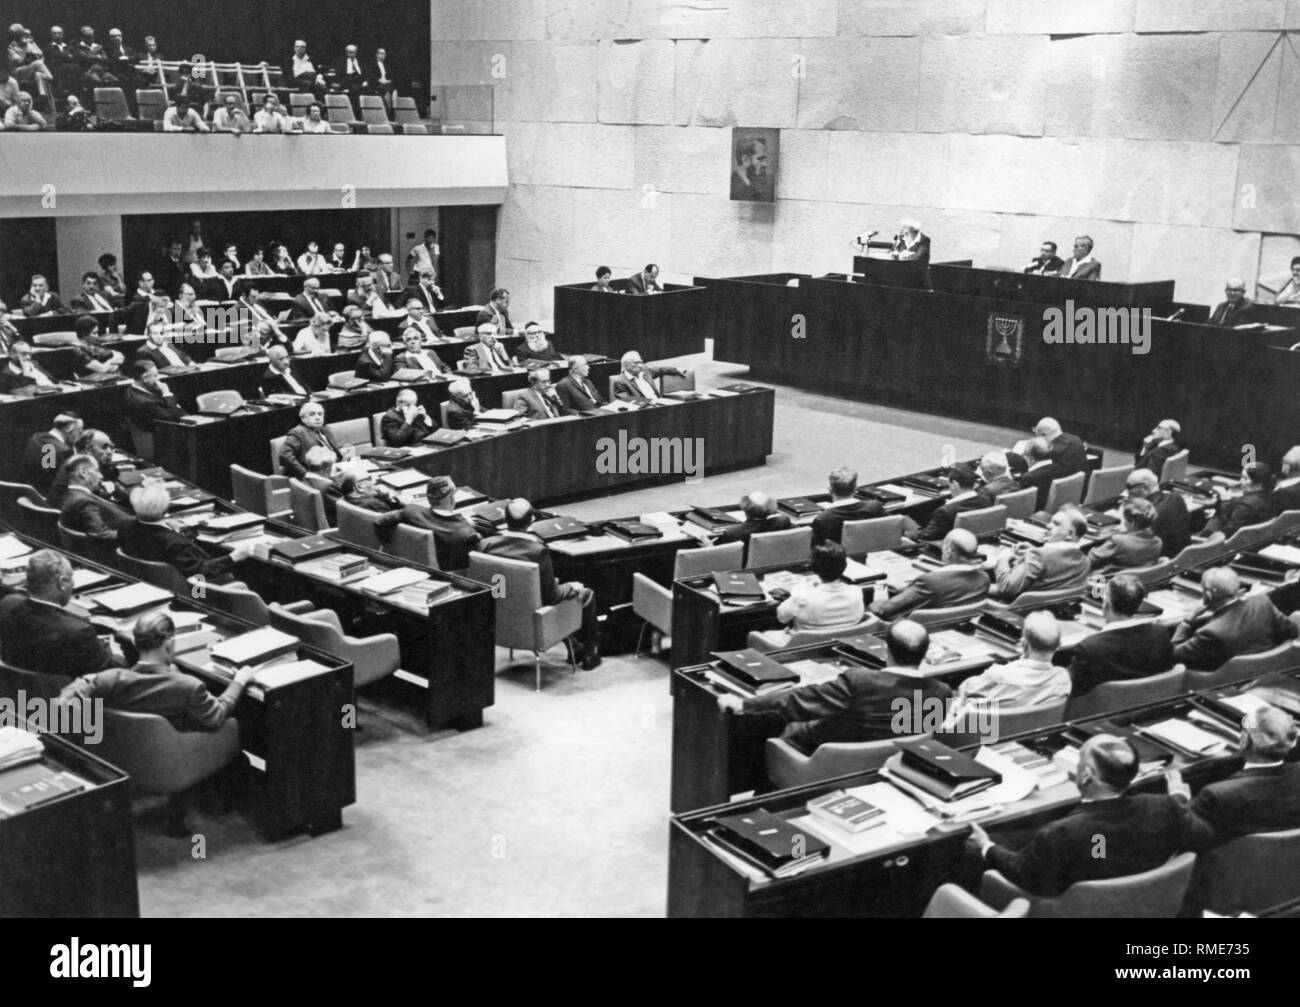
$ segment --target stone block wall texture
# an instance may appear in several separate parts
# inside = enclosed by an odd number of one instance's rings
[[[491,85],[498,128],[507,137],[511,189],[500,217],[497,274],[528,317],[550,318],[553,285],[586,280],[601,263],[623,276],[654,260],[668,279],[787,270],[816,273],[850,268],[853,235],[875,228],[889,235],[904,215],[921,219],[937,259],[973,258],[978,265],[1019,267],[1049,238],[1067,255],[1074,235],[1092,234],[1107,280],[1175,279],[1180,300],[1216,302],[1227,276],[1276,281],[1300,244],[1300,0],[595,0],[433,0],[431,82]],[[728,192],[731,126],[780,128],[779,184],[774,205],[730,202]]]

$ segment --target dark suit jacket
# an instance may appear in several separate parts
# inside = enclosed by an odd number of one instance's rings
[[[1151,530],[1162,541],[1162,556],[1173,557],[1191,542],[1191,518],[1185,501],[1179,493],[1171,491],[1159,491],[1147,498],[1156,507],[1156,519]]]
[[[787,721],[810,723],[801,734],[801,742],[810,749],[829,742],[862,742],[894,737],[895,700],[904,699],[911,705],[919,691],[923,702],[932,699],[947,700],[953,693],[942,681],[893,671],[851,667],[829,681],[779,691],[744,700],[744,713],[775,713]]]
[[[882,618],[889,619],[904,617],[916,609],[931,608],[943,608],[974,603],[983,599],[989,594],[990,582],[987,573],[978,567],[942,567],[921,575],[903,590],[879,606],[872,606],[871,610]]]
[[[173,365],[159,349],[150,344],[146,343],[137,350],[134,356],[135,360],[147,359],[155,364],[160,371]],[[192,359],[181,346],[173,342],[169,346],[187,366],[193,363]]]
[[[574,412],[581,412],[597,408],[606,401],[589,377],[580,380],[570,373],[555,384],[555,391],[567,408]]]
[[[449,398],[447,405],[447,422],[449,429],[458,430],[464,430],[472,428],[476,422],[475,415],[471,407],[463,405],[454,398]]]
[[[986,506],[991,506],[997,503],[997,497],[1003,494],[1015,492],[1023,488],[1011,475],[1003,475],[979,487],[977,491],[986,501]]]
[[[1150,870],[1165,863],[1170,857],[1190,847],[1192,840],[1191,819],[1187,806],[1166,795],[1126,795],[1119,798],[1082,804],[1068,816],[1043,826],[1024,849],[1016,851],[995,845],[988,852],[988,862],[1008,879],[1033,895],[1059,895],[1075,882],[1119,877]],[[1099,837],[1105,837],[1104,857],[1097,855]]]
[[[1197,613],[1180,623],[1173,634],[1174,658],[1192,670],[1214,670],[1233,657],[1267,650],[1287,640],[1295,638],[1300,631],[1294,622],[1284,616],[1266,595],[1257,594],[1249,597],[1235,599],[1214,614]]]
[[[1071,695],[1084,695],[1099,685],[1111,681],[1124,681],[1144,678],[1170,670],[1175,661],[1169,631],[1154,621],[1102,630],[1084,638],[1074,645],[1072,658],[1069,668],[1072,684]]]
[[[417,416],[412,424],[408,424],[402,414],[395,409],[391,409],[384,414],[380,422],[381,438],[384,445],[391,447],[408,447],[419,443],[438,429],[438,424],[430,418],[428,422],[422,417]]]
[[[917,242],[910,250],[900,245],[898,249],[900,261],[916,262],[926,266],[930,260],[931,239],[922,233],[918,235]]]
[[[60,522],[71,530],[82,532],[98,539],[116,540],[118,527],[132,519],[131,515],[108,500],[81,488],[69,488],[64,497],[60,512]]]
[[[663,289],[657,280],[651,280],[647,289],[646,277],[643,272],[637,272],[626,280],[628,293],[638,295],[644,295],[651,291],[662,291]]]
[[[407,352],[403,352],[395,355],[396,367],[400,369],[428,370],[423,363]],[[442,359],[438,353],[430,347],[426,347],[424,351],[435,365],[438,365],[433,373],[440,374],[449,374],[453,371]]]
[[[1046,275],[1053,275],[1058,274],[1064,265],[1064,261],[1058,255],[1051,255],[1044,262],[1039,258],[1031,265],[1025,268],[1022,272]]]
[[[23,471],[28,482],[43,494],[48,491],[60,467],[73,453],[72,448],[56,435],[48,431],[43,431],[32,435],[26,443],[23,454]]]
[[[621,371],[613,380],[612,389],[614,398],[624,401],[633,402],[644,402],[649,401]],[[656,394],[661,386],[655,384],[665,373],[674,374],[681,374],[676,368],[659,368],[646,365],[644,370],[652,386],[656,387]]]
[[[22,592],[0,598],[0,659],[19,668],[43,674],[74,677],[100,671],[111,664],[111,654],[107,643],[100,638],[89,621],[54,605],[31,599]]]
[[[1191,805],[1193,820],[1204,845],[1216,845],[1236,837],[1253,833],[1282,831],[1300,828],[1300,764],[1292,763],[1279,766],[1245,768],[1226,780],[1207,785],[1198,792]]]
[[[1050,463],[1036,468],[1031,468],[1017,478],[1021,489],[1035,488],[1038,492],[1035,509],[1040,511],[1045,509],[1051,482],[1056,478],[1054,474],[1054,464]]]
[[[1214,518],[1205,527],[1206,534],[1221,530],[1226,536],[1230,536],[1240,528],[1270,520],[1274,515],[1274,505],[1269,495],[1263,492],[1245,493],[1241,498],[1226,501],[1220,504]]]
[[[934,541],[941,540],[953,529],[956,517],[960,513],[984,508],[991,505],[990,501],[978,493],[959,500],[951,500],[933,511],[929,521],[916,537],[923,541]]]
[[[355,62],[357,68],[355,73],[349,73],[348,68],[349,61],[345,55],[336,59],[331,67],[335,74],[334,83],[348,89],[358,89],[366,79],[366,64],[358,57]]]
[[[1089,559],[1092,569],[1108,566],[1127,568],[1147,566],[1157,561],[1161,557],[1162,542],[1149,528],[1138,531],[1117,532],[1097,544],[1089,553]]]
[[[223,277],[220,276],[203,281],[198,292],[199,298],[224,302],[237,300],[241,291],[240,279],[233,279],[229,289]]]
[[[401,305],[405,306],[406,302],[412,299],[418,300],[428,311],[435,312],[443,306],[444,301],[432,292],[417,282],[409,286],[403,291],[401,298]],[[430,319],[428,324],[437,331],[435,323]]]
[[[729,527],[719,535],[715,543],[719,545],[735,542],[742,542],[747,543],[753,534],[787,530],[793,526],[791,518],[785,514],[777,513],[761,520],[747,520],[743,522]]]
[[[376,363],[369,351],[365,351],[358,357],[355,369],[356,376],[371,381],[387,381],[391,378],[396,368],[396,361],[394,356],[391,352],[382,354],[380,362]]]
[[[304,318],[310,320],[318,312],[311,304],[304,293],[300,293],[293,298],[290,310],[290,319]],[[321,294],[316,299],[325,310],[321,313],[328,313],[331,309],[331,304],[328,296]]]
[[[35,379],[17,371],[11,366],[7,365],[0,372],[0,392],[8,394],[20,388],[35,384]],[[55,379],[46,372],[38,363],[32,360],[31,367],[43,374],[53,383]]]
[[[556,605],[561,599],[553,569],[553,564],[549,548],[541,540],[523,538],[513,535],[497,535],[484,539],[479,546],[479,551],[489,554],[538,564],[542,600],[545,605]]]
[[[341,457],[341,448],[326,427],[314,430],[300,424],[290,430],[279,450],[278,457],[284,473],[302,479],[306,472],[304,460],[309,450],[316,446],[325,446],[330,448],[336,456]]]
[[[526,390],[520,398],[526,405],[526,410],[523,415],[529,419],[547,419],[552,417],[546,410],[539,394],[535,389],[530,388]],[[557,397],[548,395],[548,400],[555,416],[567,415],[569,411]]]
[[[51,313],[63,313],[65,309],[56,293],[52,291],[47,291],[48,297],[43,305],[36,302],[29,292],[22,295],[19,304],[21,312],[29,318]]]
[[[134,517],[118,528],[118,541],[120,549],[129,556],[147,561],[167,563],[177,569],[186,577],[201,575],[215,583],[227,583],[233,579],[229,571],[233,564],[228,554],[211,558],[196,541],[160,523],[143,522]]]
[[[518,363],[525,366],[531,361],[546,363],[562,363],[565,359],[555,348],[553,344],[548,340],[543,348],[539,350],[534,350],[529,347],[526,342],[520,344],[515,353],[515,357]]]
[[[179,731],[215,731],[231,716],[243,687],[232,680],[220,696],[213,696],[199,679],[180,672],[173,668],[139,663],[134,669],[111,669],[77,679],[62,689],[60,696],[64,699],[103,700],[104,706],[111,709],[153,714],[166,718]]]
[[[1274,490],[1272,497],[1272,503],[1276,514],[1280,514],[1287,510],[1300,509],[1300,482]]]
[[[155,422],[159,420],[176,421],[186,414],[177,404],[173,395],[165,398],[133,384],[126,389],[125,405],[128,418],[137,425],[146,430],[153,430]]]
[[[82,292],[71,298],[70,305],[73,310],[88,312],[101,313],[113,311],[112,298],[101,292],[101,296],[107,307],[92,305],[89,298]]]
[[[1063,432],[1051,442],[1052,479],[1060,478],[1080,472],[1086,472],[1088,467],[1086,447],[1083,441],[1075,435]]]
[[[1158,444],[1152,444],[1148,441],[1144,441],[1142,446],[1134,455],[1134,462],[1135,468],[1144,468],[1153,472],[1158,478],[1161,476],[1164,464],[1167,460],[1181,450],[1181,446],[1174,442]]]
[[[263,373],[260,382],[260,393],[263,397],[273,394],[302,394],[291,388],[282,374],[268,367]],[[289,368],[294,377],[308,394],[315,390],[302,374],[294,361],[290,359]]]
[[[1254,320],[1252,316],[1253,302],[1248,298],[1243,298],[1234,308],[1226,300],[1217,305],[1207,321],[1207,324],[1230,327],[1242,324],[1248,324]]]
[[[475,327],[486,322],[494,322],[498,327],[498,335],[513,330],[508,311],[499,311],[493,304],[488,304],[479,311],[475,320]]]
[[[877,500],[856,500],[855,501],[824,509],[813,518],[812,527],[814,542],[828,541],[841,542],[842,527],[846,521],[876,518],[884,515],[884,506]]]
[[[1061,277],[1083,280],[1101,280],[1101,264],[1099,260],[1093,259],[1080,267],[1071,278],[1070,272],[1073,268],[1076,260],[1072,257],[1063,262],[1060,272]]]
[[[450,515],[441,514],[428,507],[415,505],[404,508],[402,512],[402,521],[413,526],[433,531],[439,566],[444,570],[459,570],[468,566],[468,554],[480,547],[480,533],[469,520],[460,514]]]

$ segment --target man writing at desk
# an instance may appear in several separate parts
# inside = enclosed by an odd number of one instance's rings
[[[659,268],[656,264],[650,263],[639,273],[633,275],[627,280],[628,293],[635,295],[644,295],[662,291],[663,289],[658,282]]]

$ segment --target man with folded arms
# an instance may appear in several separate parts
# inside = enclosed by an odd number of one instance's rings
[[[897,737],[894,727],[899,718],[899,705],[925,704],[949,700],[953,691],[941,681],[923,675],[920,670],[930,642],[926,628],[908,619],[893,623],[885,634],[891,665],[879,670],[857,665],[848,666],[833,680],[744,698],[726,693],[717,699],[722,711],[745,715],[773,713],[789,723],[782,737],[803,754],[812,754],[822,743],[856,743]]]
[[[380,421],[381,438],[385,446],[398,448],[417,445],[438,429],[438,424],[429,415],[423,406],[419,404],[415,390],[404,389],[397,394],[394,408],[385,413]]]
[[[54,551],[42,549],[30,555],[27,566],[25,592],[15,592],[0,599],[0,659],[12,666],[39,674],[73,677],[94,673],[122,661],[108,639],[99,637],[90,620],[67,609],[75,593],[72,566],[66,557]]]
[[[1127,681],[1144,678],[1171,670],[1176,658],[1168,630],[1154,620],[1137,618],[1137,614],[1146,595],[1146,590],[1139,579],[1131,574],[1116,574],[1107,583],[1103,605],[1103,626],[1100,631],[1084,638],[1074,645],[1069,667],[1073,696],[1086,695],[1099,685],[1112,681]]]
[[[1089,572],[1089,563],[1078,544],[1086,532],[1086,521],[1076,508],[1064,507],[1051,518],[1046,543],[1040,547],[1021,542],[1012,548],[1003,550],[996,564],[996,585],[990,593],[1000,600],[1010,601],[1027,592],[1060,590],[1084,586]]]
[[[870,519],[883,516],[885,512],[882,503],[876,500],[863,500],[856,496],[858,473],[850,468],[841,465],[828,474],[828,488],[832,500],[812,520],[813,542],[829,541],[838,543],[842,541],[842,527],[846,521]]]
[[[876,602],[870,606],[870,612],[884,619],[904,617],[919,609],[945,608],[976,603],[988,596],[990,586],[989,575],[980,567],[983,562],[975,535],[964,529],[950,531],[943,540],[940,567],[922,574],[892,598]]]
[[[1080,749],[1076,782],[1082,797],[1081,804],[1067,816],[1042,826],[1023,849],[1015,850],[994,842],[980,825],[974,823],[968,842],[986,863],[1023,890],[1037,896],[1057,896],[1076,882],[1122,877],[1151,870],[1167,862],[1173,855],[1191,848],[1193,840],[1192,822],[1184,798],[1169,795],[1127,793],[1139,769],[1138,754],[1126,739],[1103,734],[1088,739]],[[1104,840],[1104,856],[1098,856],[1099,838]]]
[[[1179,623],[1172,637],[1174,660],[1185,664],[1189,670],[1213,671],[1233,657],[1268,650],[1300,634],[1296,621],[1300,615],[1284,616],[1264,592],[1241,597],[1239,576],[1229,566],[1210,568],[1201,577],[1203,605]]]
[[[1156,515],[1154,506],[1144,499],[1129,499],[1121,507],[1121,527],[1094,546],[1088,554],[1091,568],[1095,570],[1104,567],[1132,568],[1146,566],[1154,563],[1161,557],[1162,543],[1152,530]]]

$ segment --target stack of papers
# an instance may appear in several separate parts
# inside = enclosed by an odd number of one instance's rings
[[[44,753],[43,745],[38,736],[31,732],[11,725],[0,727],[0,770],[4,770],[39,759]]]

